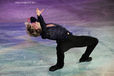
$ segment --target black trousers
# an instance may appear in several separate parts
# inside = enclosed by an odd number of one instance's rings
[[[68,51],[70,48],[77,47],[85,47],[86,46],[87,47],[85,52],[84,53],[81,58],[88,58],[98,43],[98,39],[93,37],[87,36],[78,36],[70,35],[69,34],[68,39],[61,41],[56,41],[57,43],[57,48],[56,46],[57,54],[57,64],[55,65],[60,66],[64,66],[64,52]]]

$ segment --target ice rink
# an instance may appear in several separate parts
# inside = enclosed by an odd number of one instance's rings
[[[0,76],[114,76],[114,7],[114,1],[112,0],[36,0],[32,0],[28,2],[28,0],[16,0],[0,0],[0,12]],[[32,16],[36,16],[35,11],[37,7],[41,9],[45,7],[45,10],[43,14],[43,16],[46,22],[51,22],[60,24],[66,28],[70,31],[75,35],[86,35],[95,37],[99,39],[99,42],[97,46],[94,50],[91,55],[93,58],[92,62],[78,63],[79,59],[83,53],[85,51],[86,47],[80,48],[73,48],[69,50],[69,51],[65,53],[65,66],[61,69],[54,72],[52,72],[48,71],[49,67],[55,64],[56,62],[56,51],[55,49],[56,45],[55,41],[48,40],[48,39],[44,40],[39,37],[35,38],[31,37],[26,34],[25,27],[24,23],[28,17]]]
[[[72,27],[67,25],[66,28],[70,30],[76,35],[87,35],[96,37],[99,39],[99,43],[97,47],[95,48],[93,53],[90,55],[93,57],[93,61],[92,62],[82,63],[78,63],[78,61],[84,51],[85,51],[86,47],[82,48],[73,48],[69,50],[69,51],[65,53],[65,65],[63,69],[55,71],[53,73],[48,71],[48,68],[56,63],[56,52],[55,48],[56,46],[55,41],[47,40],[43,40],[39,37],[40,38],[35,38],[29,37],[26,33],[25,28],[23,23],[4,23],[0,24],[0,76],[113,76],[114,74],[114,50],[114,46],[113,48],[114,42],[114,34],[113,36],[114,31],[114,27],[112,26],[103,26],[99,28],[97,27],[88,27],[72,26]],[[17,26],[12,26],[15,25]]]

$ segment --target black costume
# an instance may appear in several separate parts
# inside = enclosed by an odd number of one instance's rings
[[[47,25],[43,19],[44,18],[40,15],[39,17],[38,15],[38,21],[39,21],[42,28],[41,38],[42,37],[44,39],[48,38],[46,39],[56,40],[57,46],[56,48],[57,52],[57,61],[56,65],[55,65],[49,68],[51,69],[48,70],[53,71],[54,71],[63,67],[64,65],[64,52],[65,52],[71,48],[76,47],[82,47],[87,46],[87,48],[85,52],[80,59],[79,62],[84,62],[93,60],[92,59],[92,57],[89,57],[91,53],[97,44],[98,43],[98,39],[97,39],[93,37],[87,36],[76,36],[72,35],[72,33],[68,31],[68,30],[61,26],[57,24],[53,24],[56,25],[51,27],[46,27],[46,25]],[[49,23],[52,24],[54,23]]]

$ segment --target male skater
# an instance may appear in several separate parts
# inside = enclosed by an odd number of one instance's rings
[[[46,24],[42,16],[41,17],[41,13],[44,11],[42,10],[40,11],[37,7],[36,12],[38,19],[34,18],[36,17],[31,17],[30,19],[31,23],[34,23],[39,22],[41,26],[41,28],[34,29],[37,30],[37,34],[38,33],[41,33],[40,34],[43,39],[47,39],[56,40],[57,45],[56,49],[57,53],[57,62],[53,67],[52,65],[49,69],[49,71],[54,71],[60,69],[64,66],[64,52],[65,52],[71,48],[76,47],[85,47],[85,46],[87,47],[85,52],[84,53],[81,57],[79,61],[80,62],[88,62],[92,60],[92,56],[91,58],[90,55],[98,43],[98,39],[94,38],[95,37],[85,36],[75,36],[70,32],[66,29],[60,25],[52,23],[48,24]],[[31,35],[34,32],[32,31],[31,33],[31,29],[27,27],[28,33],[29,31]],[[38,32],[38,29],[39,30],[41,31]]]

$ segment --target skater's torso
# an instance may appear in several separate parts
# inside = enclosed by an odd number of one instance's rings
[[[57,40],[62,40],[67,39],[67,36],[71,34],[68,30],[61,26],[57,24],[51,23],[52,24],[55,26],[48,27],[45,29],[46,30],[42,32],[41,35],[43,39],[48,38],[46,39]]]
[[[47,25],[50,25],[48,24],[46,24],[45,21],[44,21],[42,16],[40,16],[42,15],[38,16],[38,20],[40,23],[42,29],[41,36],[44,40],[45,39],[48,38],[46,39],[57,40],[62,40],[67,39],[68,35],[69,35],[73,34],[66,29],[60,25],[52,23],[50,23],[51,25],[55,25],[53,26],[47,27]]]

